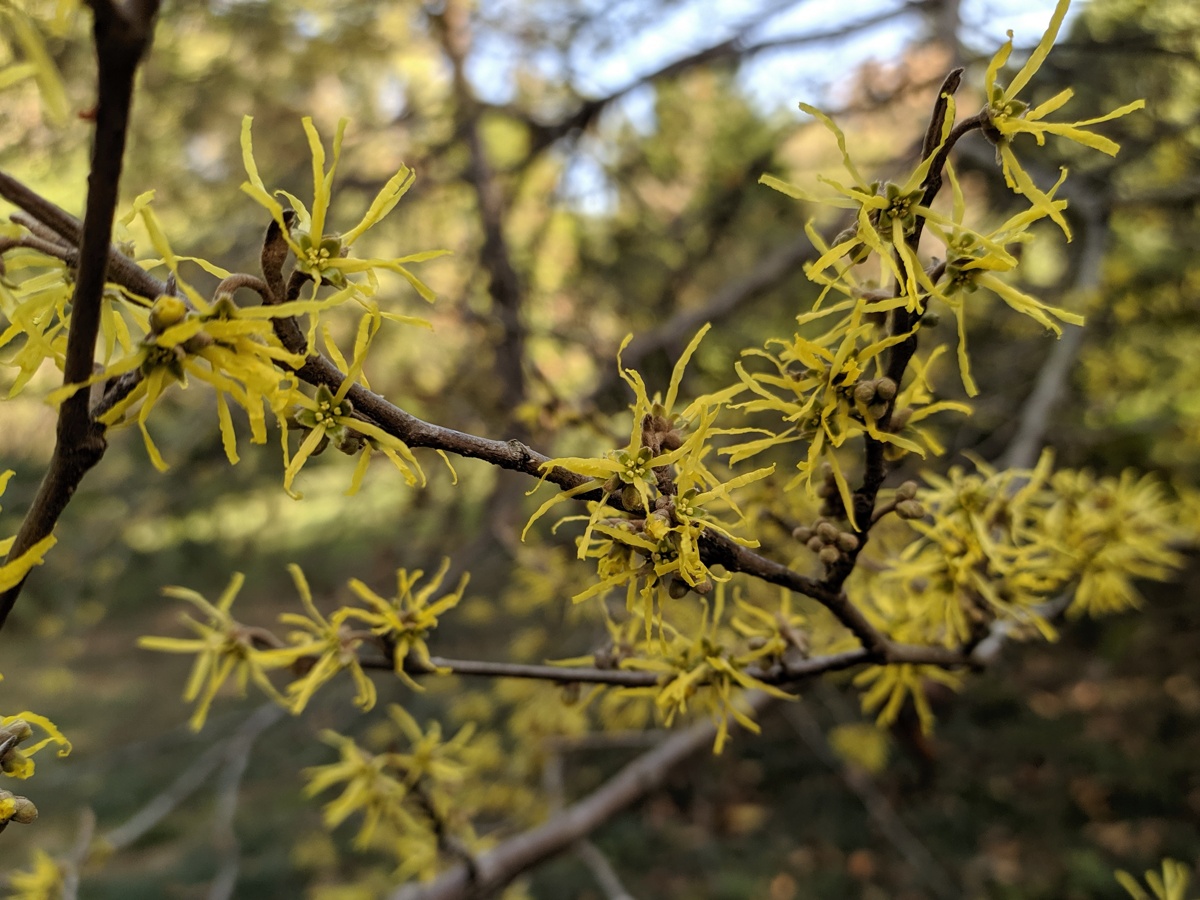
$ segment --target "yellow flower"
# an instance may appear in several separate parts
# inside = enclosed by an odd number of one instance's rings
[[[876,337],[877,327],[865,318],[870,310],[868,300],[855,301],[850,315],[821,336],[810,340],[796,332],[790,342],[774,339],[766,346],[779,345],[782,349],[776,353],[759,350],[743,350],[743,356],[765,359],[776,369],[775,373],[749,373],[740,362],[734,366],[742,382],[756,397],[736,406],[749,412],[776,412],[789,424],[783,431],[720,450],[736,462],[777,445],[802,440],[808,441],[808,452],[797,463],[798,474],[787,487],[803,484],[811,496],[815,496],[813,481],[823,461],[828,463],[850,520],[855,527],[853,498],[849,484],[834,451],[851,438],[866,433],[877,440],[923,456],[923,447],[893,432],[878,429],[868,404],[855,397],[855,388],[871,372],[882,377],[882,353],[910,335]]]
[[[46,553],[57,543],[57,538],[51,534],[36,543],[19,557],[0,563],[0,592],[11,589],[23,581],[32,568],[43,563]],[[4,492],[14,473],[11,469],[0,473],[0,497]],[[15,541],[15,536],[0,540],[0,554],[8,554]]]
[[[241,189],[268,210],[279,225],[300,270],[310,275],[318,287],[323,282],[342,288],[348,284],[346,275],[365,272],[372,279],[376,269],[392,270],[406,279],[424,299],[433,302],[434,294],[407,266],[443,255],[448,251],[426,251],[395,258],[349,259],[348,252],[357,239],[391,212],[416,180],[414,171],[404,165],[393,175],[376,196],[359,222],[344,234],[326,232],[326,221],[332,197],[332,186],[340,156],[347,120],[343,119],[338,124],[333,143],[333,158],[329,170],[325,171],[325,150],[311,118],[305,116],[302,121],[312,157],[313,197],[311,210],[295,196],[284,191],[274,192],[285,197],[299,216],[299,232],[294,236],[285,223],[283,207],[265,187],[254,161],[251,134],[252,117],[245,116],[242,123],[241,140],[244,166],[249,180]]]
[[[290,563],[288,569],[292,576],[307,615],[284,613],[278,619],[283,623],[297,626],[299,630],[289,634],[289,646],[270,651],[271,658],[285,664],[292,664],[305,657],[315,658],[305,674],[287,686],[289,708],[295,714],[301,712],[318,689],[342,671],[349,670],[356,686],[355,704],[365,711],[373,708],[376,701],[376,689],[364,671],[358,656],[358,648],[372,635],[368,632],[355,632],[345,626],[350,609],[338,609],[328,620],[317,610],[307,581],[300,567]]]
[[[966,206],[962,189],[953,166],[948,163],[946,169],[953,196],[953,209],[950,219],[931,223],[928,230],[946,246],[946,262],[943,279],[935,284],[923,270],[917,275],[921,286],[927,293],[949,307],[956,319],[958,334],[958,364],[964,388],[970,396],[978,395],[978,389],[970,373],[967,351],[965,309],[968,297],[982,287],[994,293],[1013,309],[1033,319],[1060,337],[1062,332],[1059,322],[1081,325],[1085,322],[1083,316],[1048,304],[1015,288],[998,278],[996,273],[1006,273],[1017,269],[1018,257],[1008,249],[1008,245],[1023,243],[1032,238],[1027,226],[1047,215],[1047,207],[1039,204],[1015,215],[986,236],[963,225]],[[1065,176],[1065,171],[1058,183],[1044,194],[1049,209],[1060,211],[1066,208],[1066,201],[1053,199]]]
[[[705,599],[702,621],[694,637],[688,638],[669,625],[663,624],[663,630],[670,634],[670,640],[661,653],[649,658],[631,658],[622,661],[623,668],[663,673],[664,677],[657,687],[628,689],[621,692],[628,696],[648,695],[655,697],[655,705],[667,726],[672,724],[677,714],[686,713],[690,702],[706,711],[717,728],[713,753],[721,754],[728,736],[728,724],[730,717],[754,734],[760,733],[760,728],[743,708],[741,696],[743,690],[759,690],[781,699],[794,700],[794,696],[747,674],[746,667],[760,658],[758,652],[740,653],[722,638],[719,627],[724,607],[724,585],[716,587],[714,607],[711,612]]]
[[[1120,148],[1114,141],[1086,130],[1086,126],[1097,124],[1122,116],[1144,107],[1144,100],[1137,100],[1096,118],[1068,123],[1044,121],[1044,117],[1058,110],[1074,96],[1074,90],[1067,88],[1033,109],[1017,97],[1046,59],[1053,45],[1070,4],[1070,0],[1059,0],[1045,32],[1030,57],[1006,87],[997,83],[996,77],[1013,50],[1012,31],[1008,31],[1008,39],[991,60],[985,73],[985,90],[988,101],[983,112],[985,119],[984,134],[995,145],[1007,184],[1013,190],[1027,197],[1036,209],[1053,220],[1070,240],[1071,234],[1068,225],[1049,195],[1041,191],[1020,165],[1012,149],[1012,138],[1019,133],[1033,134],[1039,145],[1044,144],[1046,134],[1054,134],[1114,157]]]
[[[857,209],[856,225],[830,247],[819,246],[822,252],[818,259],[804,268],[810,280],[820,282],[823,271],[844,257],[850,256],[850,261],[838,275],[839,279],[872,251],[902,288],[903,304],[912,311],[918,304],[917,276],[921,265],[914,251],[907,246],[906,238],[914,232],[918,218],[942,222],[942,216],[923,204],[924,184],[937,153],[932,153],[918,164],[903,184],[866,182],[848,153],[845,135],[831,118],[815,107],[800,102],[800,109],[816,118],[836,137],[843,165],[854,183],[850,187],[821,175],[817,179],[836,190],[833,196],[815,196],[797,186],[766,174],[760,176],[759,181],[791,197],[819,205]],[[946,140],[954,121],[954,100],[946,95],[948,107],[938,147]],[[893,249],[900,259],[899,265],[893,258]]]
[[[35,850],[32,869],[25,871],[15,871],[8,876],[9,887],[12,893],[8,895],[10,900],[57,900],[61,897],[64,886],[64,873],[62,867],[50,856],[42,850]]]
[[[906,663],[869,667],[855,677],[853,683],[859,687],[872,685],[863,695],[861,701],[863,709],[868,712],[878,710],[877,723],[881,726],[893,724],[904,705],[905,700],[911,698],[923,731],[928,733],[932,728],[934,718],[924,691],[924,680],[934,681],[956,689],[961,685],[961,676],[936,666],[910,664]]]
[[[405,672],[404,665],[411,653],[420,664],[433,668],[425,638],[438,624],[439,617],[459,603],[469,577],[464,573],[455,590],[431,602],[441,585],[450,564],[448,557],[425,586],[414,593],[415,586],[424,574],[420,569],[410,573],[402,568],[397,570],[397,591],[395,597],[386,599],[377,594],[359,579],[351,579],[349,587],[370,609],[344,609],[346,620],[356,619],[363,622],[389,646],[396,675],[414,689],[421,690],[420,686]]]
[[[1167,859],[1162,862],[1162,874],[1152,870],[1145,872],[1145,879],[1153,894],[1144,890],[1128,872],[1120,870],[1115,873],[1116,880],[1129,894],[1135,900],[1187,900],[1186,895],[1190,880],[1190,868],[1185,864],[1175,860]]]
[[[392,461],[410,486],[426,483],[424,472],[409,447],[402,441],[375,425],[353,415],[353,405],[347,397],[349,390],[361,377],[367,353],[384,317],[373,304],[360,320],[351,364],[347,366],[338,353],[334,361],[346,368],[345,377],[335,393],[320,384],[313,399],[295,389],[289,393],[277,413],[281,426],[281,438],[285,463],[284,488],[294,499],[303,497],[290,486],[306,461],[332,441],[338,448],[352,452],[361,448],[360,460],[355,469],[348,494],[356,492],[361,485],[373,450],[378,448]],[[308,431],[294,455],[290,454],[286,408],[293,409],[293,419]]]
[[[0,770],[6,775],[22,780],[31,777],[35,770],[34,755],[51,744],[58,745],[57,756],[64,757],[70,754],[72,745],[55,725],[45,717],[28,711],[24,711],[10,716],[0,717],[0,746],[3,750],[0,754]],[[35,724],[46,736],[24,747],[17,748],[33,737]]]
[[[191,603],[203,613],[207,621],[201,622],[188,615],[182,615],[183,623],[199,637],[192,639],[145,636],[138,638],[139,647],[165,652],[196,654],[196,659],[184,690],[185,702],[198,701],[190,721],[191,728],[197,731],[202,728],[215,695],[232,675],[239,694],[244,696],[248,682],[252,680],[270,697],[283,706],[287,703],[267,677],[266,672],[288,664],[290,660],[280,659],[268,649],[272,640],[266,631],[241,625],[228,612],[244,582],[244,575],[236,572],[215,605],[211,604],[198,592],[179,587],[164,587],[163,595]]]

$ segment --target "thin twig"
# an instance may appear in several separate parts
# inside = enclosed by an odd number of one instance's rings
[[[285,711],[274,704],[265,704],[253,713],[226,744],[221,775],[217,787],[217,800],[213,824],[213,844],[221,859],[218,870],[210,886],[208,896],[209,900],[226,900],[232,896],[236,887],[240,866],[240,847],[235,828],[235,821],[241,785],[254,745],[261,735],[284,716]]]

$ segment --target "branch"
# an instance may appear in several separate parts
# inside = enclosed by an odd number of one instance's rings
[[[541,826],[504,841],[475,860],[476,878],[472,880],[465,865],[456,865],[428,884],[403,886],[391,895],[391,900],[464,900],[498,891],[520,874],[576,844],[626,808],[663,784],[677,765],[711,744],[716,735],[717,725],[705,720],[676,734],[625,767],[595,792],[552,816]],[[758,713],[767,705],[768,698],[761,694],[748,695],[751,707]]]
[[[98,60],[98,101],[85,214],[80,237],[78,263],[64,368],[64,385],[82,382],[91,376],[109,258],[113,216],[116,208],[135,74],[141,59],[151,40],[157,0],[135,0],[126,8],[96,0],[93,4],[93,37]],[[15,560],[51,533],[83,477],[101,458],[106,448],[104,427],[92,420],[87,391],[78,391],[63,402],[59,410],[55,449],[47,472],[15,538],[7,560]],[[23,587],[24,580],[0,594],[0,629],[4,624]],[[60,226],[65,224],[55,210],[43,204],[40,211]]]
[[[235,820],[241,784],[254,745],[263,732],[281,719],[285,714],[284,710],[273,704],[266,704],[253,713],[226,744],[213,824],[214,847],[220,855],[221,861],[216,875],[209,889],[208,900],[227,900],[234,895],[240,867],[240,848],[235,828]]]
[[[714,292],[706,304],[698,308],[678,311],[663,323],[636,336],[622,353],[625,366],[639,369],[641,361],[656,351],[675,346],[681,346],[706,322],[717,322],[739,311],[748,303],[775,287],[815,255],[810,241],[804,236],[775,250],[757,263],[749,273],[727,283]],[[596,405],[604,395],[614,390],[621,382],[614,368],[600,378],[590,392],[580,402],[580,406]]]
[[[468,5],[459,0],[447,0],[442,13],[430,17],[437,27],[443,48],[452,65],[457,129],[466,142],[470,158],[467,176],[476,194],[484,238],[480,259],[489,276],[489,291],[504,333],[497,351],[497,369],[503,384],[505,401],[512,409],[527,396],[524,369],[525,337],[521,317],[523,293],[504,231],[504,199],[488,158],[479,126],[480,106],[465,75],[465,60],[471,45]]]
[[[671,62],[636,78],[606,95],[583,99],[579,107],[567,116],[550,123],[539,123],[524,115],[534,129],[532,144],[527,160],[532,161],[542,150],[566,136],[586,129],[610,106],[637,89],[656,82],[677,77],[697,67],[725,60],[745,60],[762,53],[811,44],[827,43],[849,37],[920,9],[927,4],[921,0],[913,0],[899,6],[832,29],[788,35],[752,43],[746,42],[746,35],[762,22],[750,21],[731,37]]]
[[[132,846],[203,785],[210,775],[232,755],[239,740],[243,740],[248,733],[256,736],[280,718],[285,712],[273,703],[264,703],[249,716],[232,736],[208,748],[168,786],[122,824],[103,835],[100,840],[102,845],[114,852]]]
[[[407,675],[418,677],[449,673],[453,675],[538,680],[563,684],[582,683],[629,687],[652,687],[663,681],[662,673],[629,669],[578,667],[454,659],[434,656],[430,658],[431,665],[426,665],[413,657],[406,658],[402,668]],[[746,670],[746,674],[765,683],[784,685],[827,672],[843,670],[871,660],[870,654],[863,650],[854,650]],[[944,659],[941,648],[901,648],[913,650],[914,661],[937,664]],[[359,661],[364,669],[394,671],[394,663],[389,659],[369,658]],[[933,650],[928,659],[919,658],[915,650]],[[966,664],[962,658],[956,656],[952,664]]]

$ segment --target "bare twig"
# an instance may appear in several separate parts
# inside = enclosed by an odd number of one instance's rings
[[[96,815],[90,808],[85,808],[80,815],[80,823],[74,844],[65,862],[61,900],[75,900],[78,894],[82,868],[86,864],[96,825]]]
[[[100,843],[112,851],[119,851],[132,846],[203,785],[214,771],[231,756],[231,750],[244,735],[250,733],[256,735],[279,718],[284,712],[273,703],[264,703],[249,716],[232,736],[209,747],[170,784],[122,824],[102,835]]]
[[[729,282],[716,290],[705,304],[697,308],[681,310],[651,330],[638,334],[627,346],[622,357],[626,367],[639,368],[642,361],[658,350],[683,345],[704,323],[720,321],[742,309],[746,304],[775,287],[815,255],[810,241],[805,236],[777,249],[755,264],[748,274]],[[585,407],[597,404],[599,399],[616,388],[620,381],[615,368],[600,378],[580,404]]]
[[[265,704],[253,713],[226,744],[221,775],[217,788],[217,800],[213,824],[213,844],[221,859],[218,870],[209,888],[208,900],[226,900],[234,895],[240,867],[240,848],[235,828],[235,820],[241,784],[254,745],[263,732],[281,719],[286,711],[273,704]]]
[[[459,0],[446,0],[441,14],[431,14],[431,20],[436,24],[444,51],[452,66],[457,130],[466,142],[470,158],[468,178],[475,191],[484,240],[481,250],[481,261],[489,276],[489,290],[503,333],[497,349],[497,368],[504,390],[504,400],[513,408],[522,402],[527,392],[524,369],[525,337],[521,314],[523,291],[504,232],[505,208],[503,195],[488,158],[479,126],[481,109],[465,74],[465,62],[471,46],[469,5]]]

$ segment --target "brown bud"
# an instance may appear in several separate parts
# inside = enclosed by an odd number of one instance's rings
[[[819,553],[826,545],[824,541],[819,536],[813,535],[806,543],[807,548],[813,552]]]
[[[27,798],[19,796],[14,797],[15,810],[11,818],[19,824],[32,824],[38,817],[38,811],[34,803]]]
[[[915,481],[909,480],[904,482],[896,488],[895,495],[896,500],[900,501],[905,500],[910,500],[914,498],[917,492],[919,486]]]
[[[668,584],[668,594],[672,599],[679,600],[685,597],[689,592],[691,588],[685,581],[673,577]]]
[[[793,529],[792,534],[793,538],[802,543],[806,543],[813,537],[813,529],[807,526],[799,526]]]
[[[160,334],[168,328],[179,323],[186,317],[188,310],[186,302],[178,297],[164,294],[159,296],[150,309],[149,320],[151,334]]]
[[[875,400],[877,389],[876,383],[871,381],[860,381],[855,385],[853,393],[855,400],[864,404],[870,404]]]
[[[856,550],[859,545],[859,540],[856,535],[849,532],[841,532],[837,537],[836,544],[841,550],[848,553]]]
[[[622,506],[626,509],[632,511],[641,511],[643,508],[641,497],[635,486],[631,485],[625,485],[620,493],[620,498]]]
[[[833,524],[829,522],[822,522],[816,529],[816,534],[822,539],[824,543],[828,544],[836,541],[839,534],[839,529]]]
[[[711,579],[707,578],[706,579],[693,586],[691,589],[701,596],[706,596],[714,590],[715,586],[714,582]]]
[[[840,559],[841,553],[836,546],[830,545],[826,545],[819,553],[820,560],[827,565],[833,565]]]
[[[581,685],[577,682],[568,682],[561,685],[561,698],[564,705],[569,706],[575,705],[579,701],[581,694]]]
[[[899,516],[904,519],[920,519],[925,517],[926,513],[925,509],[919,501],[909,499],[897,503],[896,507],[896,511]]]
[[[23,719],[18,718],[10,722],[6,725],[0,728],[0,742],[9,737],[15,735],[18,743],[28,740],[33,734],[32,727]]]
[[[887,401],[893,400],[897,393],[897,386],[895,381],[888,377],[884,377],[875,382],[875,393],[881,399]]]
[[[760,635],[755,635],[748,639],[747,645],[750,650],[755,651],[762,649],[767,643],[766,638]]]
[[[912,407],[904,407],[893,412],[890,425],[890,431],[897,432],[902,430],[908,423],[913,413]]]

